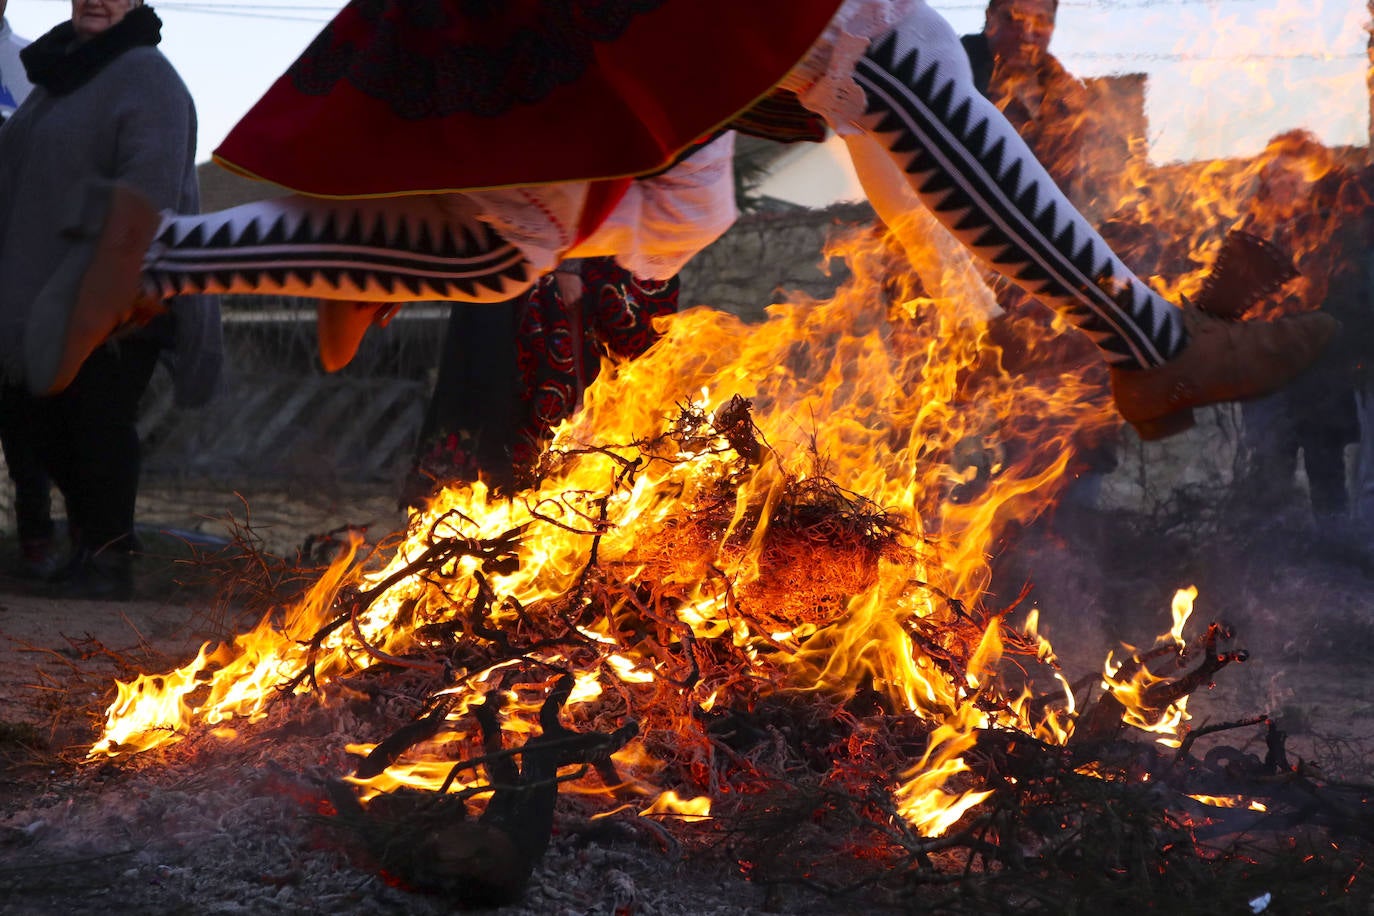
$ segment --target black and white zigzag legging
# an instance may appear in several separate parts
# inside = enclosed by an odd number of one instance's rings
[[[457,195],[428,195],[352,200],[332,200],[295,195],[247,204],[205,215],[166,215],[144,264],[145,291],[159,298],[198,292],[285,295],[349,301],[390,302],[431,301],[504,302],[523,292],[537,278],[521,251],[474,216],[474,207],[457,205]]]
[[[851,74],[866,98],[866,111],[851,123],[886,148],[911,187],[942,224],[989,266],[1052,308],[1090,336],[1109,363],[1123,367],[1150,367],[1169,360],[1186,341],[1180,311],[1137,278],[1070,202],[1001,113],[974,88],[969,62],[955,33],[938,14],[919,2],[914,13],[872,43]],[[833,121],[838,113],[821,111]]]
[[[1091,337],[1111,364],[1127,367],[1155,366],[1174,356],[1184,343],[1181,313],[1132,274],[1073,206],[997,109],[975,91],[968,62],[953,29],[922,2],[914,14],[874,41],[851,73],[867,100],[867,110],[843,126],[847,113],[820,110],[834,127],[858,128],[878,141],[914,191],[944,225],[989,266],[1052,307]],[[423,195],[382,199],[334,200],[292,196],[200,216],[171,216],[164,222],[144,268],[148,292],[161,297],[194,292],[281,294],[340,300],[390,302],[437,300],[501,302],[521,293],[538,274],[518,249],[475,216],[472,203],[461,195]],[[864,182],[873,194],[882,182]]]

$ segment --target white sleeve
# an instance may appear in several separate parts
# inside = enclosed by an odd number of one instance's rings
[[[737,218],[733,176],[734,132],[726,132],[663,174],[634,181],[607,219],[567,256],[612,256],[636,277],[646,279],[667,279],[677,274],[690,259],[721,236]]]

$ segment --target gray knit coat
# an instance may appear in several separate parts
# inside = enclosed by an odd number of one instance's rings
[[[62,232],[89,220],[82,207],[92,182],[121,181],[143,192],[158,208],[183,213],[198,213],[199,197],[195,166],[196,112],[188,90],[168,59],[154,46],[143,45],[123,50],[77,88],[58,94],[39,83],[0,131],[0,367],[22,365],[22,336],[36,295],[59,265],[66,250]],[[223,361],[218,298],[210,295],[172,300],[177,327],[173,369],[178,403],[188,407],[207,401],[216,390]],[[138,6],[129,16],[152,14],[150,9]]]

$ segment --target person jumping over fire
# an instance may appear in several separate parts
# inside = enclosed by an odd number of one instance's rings
[[[848,141],[866,192],[881,215],[915,194],[972,253],[1086,332],[1109,365],[1116,407],[1145,439],[1186,430],[1196,406],[1255,397],[1280,387],[1313,360],[1338,326],[1328,315],[1304,313],[1270,322],[1239,322],[1167,302],[1131,272],[1068,200],[998,110],[975,90],[968,60],[951,26],[920,0],[505,0],[352,0],[233,130],[215,155],[221,165],[292,189],[291,195],[200,216],[159,215],[134,193],[119,187],[88,197],[68,233],[71,251],[37,304],[25,350],[27,384],[37,392],[61,390],[91,351],[123,324],[157,311],[166,297],[200,291],[318,297],[321,356],[328,369],[347,363],[367,327],[400,303],[424,300],[507,302],[566,257],[611,254],[639,277],[669,277],[733,222],[730,124],[773,100],[798,101]]]

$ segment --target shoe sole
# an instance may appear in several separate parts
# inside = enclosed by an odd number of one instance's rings
[[[336,372],[348,365],[356,354],[366,333],[381,312],[394,306],[388,303],[371,303],[339,301],[321,301],[317,308],[317,339],[321,365],[328,372]]]
[[[1150,420],[1135,421],[1130,424],[1142,441],[1158,441],[1184,432],[1194,427],[1195,423],[1194,413],[1190,408]]]

